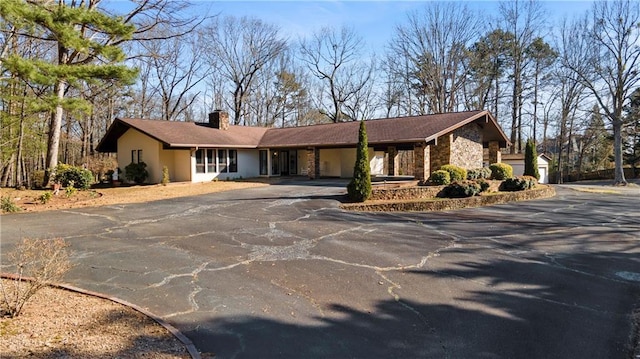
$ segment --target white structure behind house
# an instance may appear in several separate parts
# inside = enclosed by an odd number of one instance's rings
[[[513,176],[522,176],[524,172],[524,154],[502,154],[502,162],[511,165],[513,169]],[[540,176],[539,183],[549,183],[549,168],[550,160],[545,154],[540,154],[537,159],[538,165],[538,169]]]

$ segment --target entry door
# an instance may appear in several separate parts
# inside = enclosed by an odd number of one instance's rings
[[[283,176],[288,176],[289,174],[289,151],[280,151],[280,163],[281,169],[280,174]]]

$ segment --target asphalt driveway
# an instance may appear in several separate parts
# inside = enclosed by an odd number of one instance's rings
[[[581,192],[559,186],[556,198],[473,209],[433,213],[358,213],[341,211],[335,198],[345,192],[342,181],[304,181],[251,189],[139,204],[1,216],[1,249],[3,256],[21,237],[64,237],[73,246],[75,267],[65,279],[74,286],[109,294],[147,308],[183,331],[202,352],[223,358],[629,358],[632,344],[631,314],[640,303],[640,190],[610,194]]]

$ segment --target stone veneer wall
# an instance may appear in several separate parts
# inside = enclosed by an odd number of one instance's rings
[[[307,174],[310,179],[315,179],[319,177],[320,171],[320,158],[319,149],[315,148],[307,148]]]
[[[455,130],[453,133],[453,138],[451,142],[451,153],[450,164],[458,166],[466,169],[479,168],[483,166],[483,154],[482,135],[480,127],[476,123],[472,123]]]
[[[438,170],[442,166],[450,163],[451,155],[451,148],[452,134],[450,133],[437,138],[437,145],[431,146],[430,157],[430,170],[433,171]]]

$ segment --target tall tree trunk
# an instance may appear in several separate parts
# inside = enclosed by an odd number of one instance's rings
[[[44,186],[46,187],[51,184],[52,177],[52,173],[58,163],[58,159],[60,140],[63,113],[62,102],[64,98],[66,83],[60,79],[56,85],[56,93],[58,104],[56,107],[55,112],[52,113],[51,118],[48,141],[46,162]]]
[[[623,167],[622,138],[622,121],[618,118],[612,121],[614,137],[614,156],[615,170],[614,185],[626,185],[627,183],[625,176]]]

